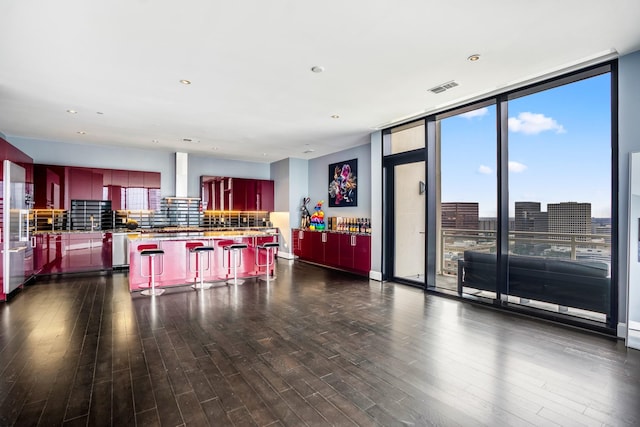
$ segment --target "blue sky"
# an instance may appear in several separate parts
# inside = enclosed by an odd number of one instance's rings
[[[540,201],[545,211],[546,204],[571,201],[591,203],[593,217],[610,217],[611,148],[610,143],[610,75],[606,74],[513,100],[509,102],[509,193],[510,215],[513,216],[514,201]],[[496,217],[496,154],[495,105],[442,120],[442,202],[464,201],[480,203],[480,216]]]

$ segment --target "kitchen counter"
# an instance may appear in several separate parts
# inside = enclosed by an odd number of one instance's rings
[[[53,234],[78,233],[118,233],[154,234],[159,234],[208,233],[213,233],[216,235],[230,235],[260,233],[278,233],[277,228],[271,227],[251,227],[229,228],[211,228],[189,227],[166,227],[157,229],[146,229],[140,228],[132,230],[124,228],[101,230],[69,230],[65,229],[55,230],[38,230],[31,233],[32,235]]]
[[[207,282],[225,281],[233,276],[232,266],[233,262],[230,252],[223,249],[225,245],[232,243],[243,243],[247,245],[246,249],[242,250],[237,272],[239,278],[254,277],[265,273],[265,268],[258,265],[266,265],[266,251],[257,249],[260,244],[278,241],[278,230],[274,228],[256,229],[214,230],[200,232],[158,233],[128,233],[129,259],[129,284],[131,292],[148,288],[149,284],[150,263],[155,262],[155,271],[160,272],[156,278],[156,286],[160,287],[193,284],[199,280],[195,267],[196,263],[196,255],[187,250],[187,243],[200,243],[214,248],[213,252],[205,253],[203,262],[204,268],[203,280]],[[139,247],[153,245],[164,251],[164,255],[153,258],[141,258]],[[271,252],[269,263],[271,267],[270,275],[273,268],[275,253]]]

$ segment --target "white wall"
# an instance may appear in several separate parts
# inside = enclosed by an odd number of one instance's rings
[[[630,162],[630,183],[629,214],[630,220],[628,225],[629,229],[629,239],[628,278],[629,284],[627,297],[628,299],[628,317],[627,322],[628,328],[627,341],[627,345],[635,348],[640,349],[640,265],[639,250],[640,194],[640,152],[631,154]]]
[[[301,208],[304,197],[309,195],[309,181],[308,177],[309,161],[302,159],[291,158],[289,165],[289,177],[290,181],[289,186],[289,204],[290,220],[292,228],[296,228],[300,226]]]
[[[371,217],[371,148],[368,136],[366,144],[321,157],[316,158],[309,161],[308,177],[309,187],[308,195],[311,199],[309,206],[311,212],[316,203],[322,200],[324,201],[323,208],[326,217],[338,216],[343,217]],[[354,159],[358,159],[357,182],[357,207],[338,207],[330,208],[328,191],[329,185],[329,165],[333,163]]]
[[[379,131],[371,134],[371,139],[370,148],[371,152],[370,156],[371,162],[371,222],[372,227],[371,242],[371,248],[372,258],[371,263],[372,277],[378,280],[382,280],[382,250],[383,208],[384,204],[383,189],[382,144],[382,132]]]
[[[275,192],[274,197],[274,210],[280,212],[285,211],[289,211],[289,185],[290,181],[289,172],[289,167],[290,159],[284,159],[270,164],[270,179],[274,181]]]
[[[623,324],[627,323],[627,289],[629,285],[640,288],[640,282],[629,283],[628,277],[629,261],[629,253],[628,249],[630,241],[629,218],[628,212],[629,206],[629,156],[631,152],[640,151],[640,122],[638,116],[640,109],[640,51],[619,58],[619,88],[618,92],[619,112],[619,168],[618,172],[619,194],[618,214],[619,238],[618,254],[619,264],[618,276],[619,280],[619,322]],[[619,329],[619,335],[623,335],[624,329],[623,327]]]

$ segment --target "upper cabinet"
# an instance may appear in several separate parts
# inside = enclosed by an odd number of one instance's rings
[[[260,211],[273,211],[274,207],[274,182],[269,180],[226,177],[201,176],[201,195],[203,206],[206,210]]]
[[[66,176],[69,200],[103,200],[103,174],[99,172],[95,172],[91,169],[72,167],[74,168],[67,168],[67,176]]]
[[[154,172],[144,172],[143,182],[144,184],[144,188],[153,189],[160,189],[161,187],[161,177],[160,173]]]
[[[160,191],[160,172],[131,171],[125,170],[35,164],[34,166],[35,208],[69,209],[71,200],[111,200],[113,210],[124,209],[145,209],[149,207],[129,206],[127,202],[137,200],[139,205],[141,196],[140,192],[155,193]],[[127,197],[127,189],[136,189],[136,194]],[[146,201],[153,199],[150,197],[141,197]]]
[[[257,184],[256,199],[256,210],[263,211],[267,211],[271,212],[274,211],[274,194],[275,192],[274,181],[270,180],[258,180]]]

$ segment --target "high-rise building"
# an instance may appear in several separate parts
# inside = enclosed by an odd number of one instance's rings
[[[538,231],[535,229],[541,226],[536,227],[536,220],[541,218],[541,202],[515,202],[515,231]],[[546,229],[542,231],[547,231]]]
[[[541,212],[541,202],[532,202],[525,201],[521,202],[515,202],[515,208],[514,227],[509,229],[517,232],[515,244],[512,251],[516,254],[527,255],[539,255],[546,247],[538,243],[534,243],[531,239],[547,237],[545,236],[537,236],[533,233],[546,233],[548,230],[548,216],[547,212]],[[524,232],[532,232],[530,235]]]
[[[493,231],[497,230],[497,218],[493,217],[489,218],[488,217],[482,218],[483,217],[479,218],[479,223],[478,230],[485,231]]]
[[[577,238],[578,241],[587,241],[590,239],[586,235],[591,234],[591,203],[563,202],[561,203],[551,203],[547,205],[548,217],[548,231],[551,233],[561,233],[578,234],[583,236]],[[556,240],[569,240],[569,237],[555,236],[552,235],[550,238]]]
[[[455,229],[463,229],[478,230],[479,224],[479,204],[476,202],[445,202],[441,204],[441,210],[442,228]]]

